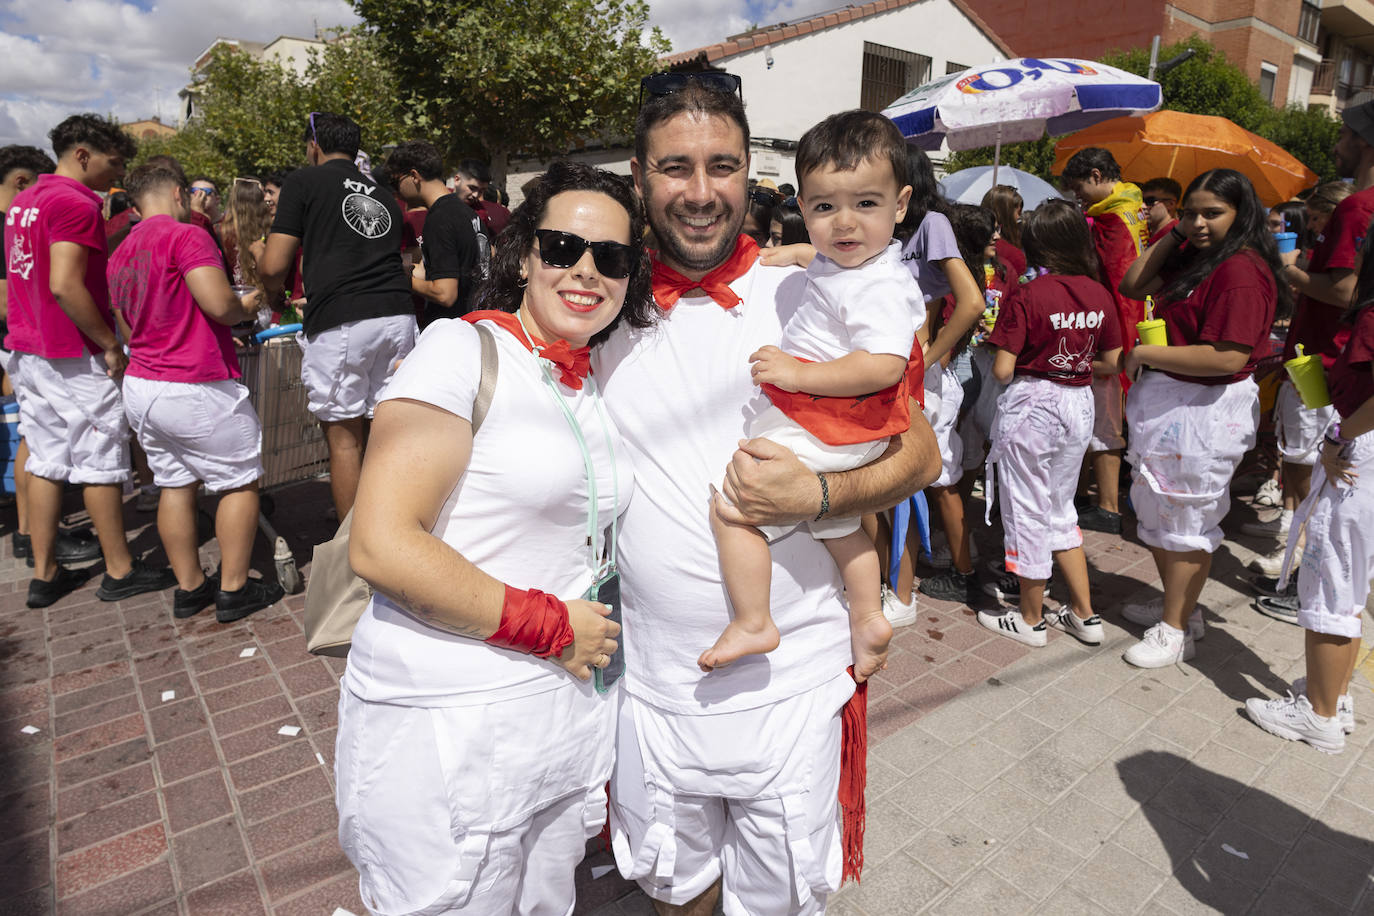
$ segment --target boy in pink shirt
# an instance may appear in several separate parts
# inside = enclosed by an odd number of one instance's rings
[[[35,574],[28,591],[28,607],[46,607],[84,583],[88,573],[58,566],[54,552],[64,482],[80,484],[106,563],[106,574],[96,596],[108,602],[172,586],[171,570],[148,568],[131,556],[123,526],[122,485],[129,475],[128,431],[117,381],[127,361],[114,329],[105,281],[106,247],[99,191],[105,191],[124,174],[124,159],[136,150],[134,142],[119,127],[95,115],[75,115],[60,123],[49,135],[59,163],[54,174],[44,176],[16,197],[5,217],[4,242],[8,280],[8,332],[4,346],[13,352],[8,367],[17,394],[29,448],[29,519]]]
[[[124,383],[124,408],[160,489],[158,530],[177,580],[172,610],[178,619],[192,616],[213,602],[219,622],[230,623],[276,602],[283,594],[281,587],[247,575],[258,515],[261,442],[261,426],[243,385],[229,326],[256,316],[258,293],[239,299],[231,289],[217,247],[207,234],[188,222],[190,197],[183,175],[163,165],[144,165],[134,170],[125,186],[143,217],[111,259],[109,269],[112,302],[130,328],[129,361]],[[218,574],[206,575],[199,562],[196,520],[197,493],[202,481],[209,491],[222,494],[216,514],[216,531],[223,563]]]

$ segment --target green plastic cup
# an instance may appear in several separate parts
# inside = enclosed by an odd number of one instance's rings
[[[1326,381],[1320,356],[1304,354],[1302,345],[1298,345],[1296,357],[1285,362],[1284,366],[1298,393],[1305,407],[1309,409],[1318,409],[1328,406],[1332,403]]]
[[[1168,342],[1165,320],[1161,319],[1152,319],[1136,323],[1139,337],[1140,344],[1167,346]]]

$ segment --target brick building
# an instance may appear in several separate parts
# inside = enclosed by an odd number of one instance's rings
[[[1166,45],[1196,34],[1209,41],[1249,75],[1266,97],[1276,104],[1322,105],[1335,112],[1374,86],[1374,2],[1364,0],[1083,0],[967,0],[968,4],[1020,55],[1096,58],[1113,49],[1148,47],[1154,34]]]

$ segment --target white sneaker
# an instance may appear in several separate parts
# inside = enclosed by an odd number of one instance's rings
[[[1062,630],[1088,645],[1100,645],[1103,640],[1103,628],[1100,616],[1095,614],[1085,619],[1078,616],[1067,604],[1057,612],[1045,617],[1054,628]]]
[[[1192,637],[1183,631],[1177,630],[1161,622],[1149,628],[1141,640],[1124,653],[1125,660],[1133,666],[1143,668],[1158,668],[1167,667],[1192,658],[1195,653]]]
[[[1241,529],[1243,534],[1256,537],[1269,537],[1279,539],[1287,539],[1293,517],[1293,510],[1280,510],[1277,516],[1267,521],[1252,521],[1242,524]]]
[[[1159,623],[1162,618],[1162,605],[1163,601],[1162,597],[1146,603],[1127,604],[1121,609],[1122,616],[1127,620],[1138,625],[1149,627]],[[1196,606],[1189,618],[1188,627],[1190,635],[1193,640],[1205,639],[1206,627],[1201,608]]]
[[[1355,727],[1353,698],[1349,693],[1340,695],[1337,704],[1337,718],[1345,735],[1353,733]],[[1305,676],[1292,681],[1291,693],[1296,696],[1307,696],[1306,690],[1307,682]]]
[[[993,614],[982,611],[977,612],[978,622],[984,627],[994,632],[1032,647],[1044,647],[1047,643],[1047,627],[1044,619],[1037,625],[1033,627],[1026,622],[1018,609],[1010,609],[1001,614]]]
[[[1265,576],[1276,578],[1281,575],[1286,549],[1286,545],[1268,554],[1258,556],[1249,563],[1248,568]],[[1303,556],[1303,548],[1300,544],[1295,550],[1291,569],[1296,571],[1301,564]]]
[[[1302,740],[1319,751],[1329,754],[1339,754],[1344,750],[1345,738],[1338,716],[1327,718],[1316,716],[1306,695],[1289,696],[1268,700],[1257,698],[1248,699],[1245,705],[1248,716],[1265,731],[1288,740]]]
[[[1260,485],[1253,499],[1253,506],[1264,508],[1280,508],[1282,503],[1282,490],[1277,479],[1269,478]]]
[[[912,600],[909,604],[900,602],[896,595],[887,584],[883,583],[881,587],[881,600],[883,613],[888,622],[895,628],[909,625],[915,622],[917,615],[916,601],[913,594]]]

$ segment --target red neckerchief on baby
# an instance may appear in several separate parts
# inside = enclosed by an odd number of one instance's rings
[[[662,263],[657,257],[653,257],[651,280],[655,301],[664,312],[670,311],[685,293],[699,288],[725,309],[731,309],[740,303],[740,298],[728,285],[747,272],[759,256],[758,244],[747,235],[740,234],[737,238],[734,250],[726,261],[697,281],[691,280]]]
[[[560,339],[551,344],[545,344],[527,332],[516,314],[493,310],[484,310],[463,315],[463,320],[474,323],[480,320],[490,320],[509,332],[529,350],[534,353],[531,342],[540,349],[536,355],[555,364],[561,372],[561,382],[574,390],[580,390],[590,370],[590,347],[572,348],[566,340]]]

